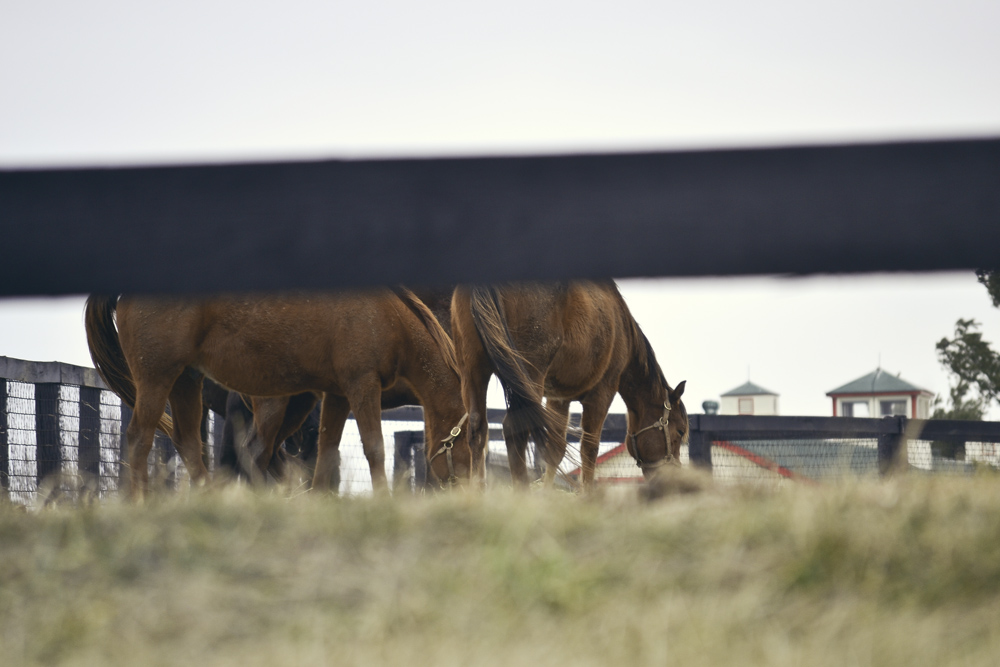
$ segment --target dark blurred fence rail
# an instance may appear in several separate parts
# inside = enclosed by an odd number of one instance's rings
[[[745,149],[548,156],[377,160],[334,160],[131,168],[0,170],[0,219],[8,252],[0,266],[0,294],[325,289],[400,283],[411,285],[594,277],[679,276],[974,269],[995,266],[1000,230],[1000,139],[981,139]]]

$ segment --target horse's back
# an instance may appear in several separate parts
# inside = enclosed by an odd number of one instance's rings
[[[588,281],[574,281],[555,285],[531,285],[504,290],[504,304],[512,338],[522,352],[529,355],[533,349],[544,355],[559,350],[576,354],[592,349],[594,345],[605,346],[611,344],[616,333],[620,328],[621,315],[618,295],[613,285]]]
[[[120,340],[132,373],[137,378],[157,374],[165,368],[187,365],[196,358],[198,342],[201,336],[202,306],[197,300],[159,297],[143,297],[123,296],[117,305],[116,320]]]
[[[575,398],[605,381],[617,387],[617,380],[627,361],[629,346],[623,302],[613,284],[580,281],[568,284],[560,305],[560,345],[549,363],[546,381],[548,395],[560,395],[565,398]]]
[[[191,366],[228,387],[257,396],[295,394],[307,385],[309,389],[338,391],[340,383],[363,371],[391,375],[398,362],[399,311],[385,292],[343,294],[224,297],[201,299],[125,298],[119,306],[119,322],[123,343],[130,342],[136,363],[148,365],[151,373],[181,366]]]

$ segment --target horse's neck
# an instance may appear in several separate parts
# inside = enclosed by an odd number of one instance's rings
[[[666,398],[666,390],[660,379],[655,360],[646,358],[645,348],[634,343],[628,361],[620,379],[619,388],[619,393],[629,409],[640,415],[643,411],[642,406],[662,404]]]
[[[440,413],[444,406],[461,407],[461,385],[457,373],[445,360],[442,352],[429,332],[418,330],[410,338],[412,343],[410,353],[404,356],[407,360],[403,368],[403,376],[411,385],[421,399],[426,413]]]
[[[626,370],[622,375],[619,387],[619,393],[629,410],[638,413],[643,412],[643,406],[663,402],[659,397],[662,392],[657,390],[658,381],[646,374]]]

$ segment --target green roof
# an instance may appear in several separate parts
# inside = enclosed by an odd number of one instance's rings
[[[843,394],[866,394],[890,392],[908,393],[919,392],[931,393],[925,390],[879,368],[874,371],[842,386],[827,392],[828,396]]]
[[[779,394],[763,388],[749,381],[744,384],[736,388],[722,394],[722,396],[736,396],[759,395],[772,395],[776,396]]]

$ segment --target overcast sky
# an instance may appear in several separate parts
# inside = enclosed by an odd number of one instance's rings
[[[634,149],[993,134],[1000,132],[999,40],[1000,4],[994,0],[846,0],[811,2],[788,0],[674,2],[530,0],[484,3],[450,0],[345,2],[221,0],[132,1],[6,0],[0,10],[0,164],[190,161],[261,157],[523,152]]]
[[[1000,4],[994,0],[938,2],[847,0],[808,3],[791,0],[597,3],[517,0],[493,4],[434,0],[419,2],[234,2],[10,1],[0,4],[0,167],[78,164],[137,164],[314,157],[531,153],[685,148],[1000,135]],[[958,316],[983,321],[988,339],[1000,342],[1000,318],[971,274],[624,282],[623,290],[673,382],[688,379],[690,408],[750,379],[780,394],[783,414],[830,414],[825,392],[872,370],[878,365],[934,392],[947,392],[947,382],[935,359],[933,342],[950,333]],[[0,355],[87,363],[78,298],[0,302]]]

